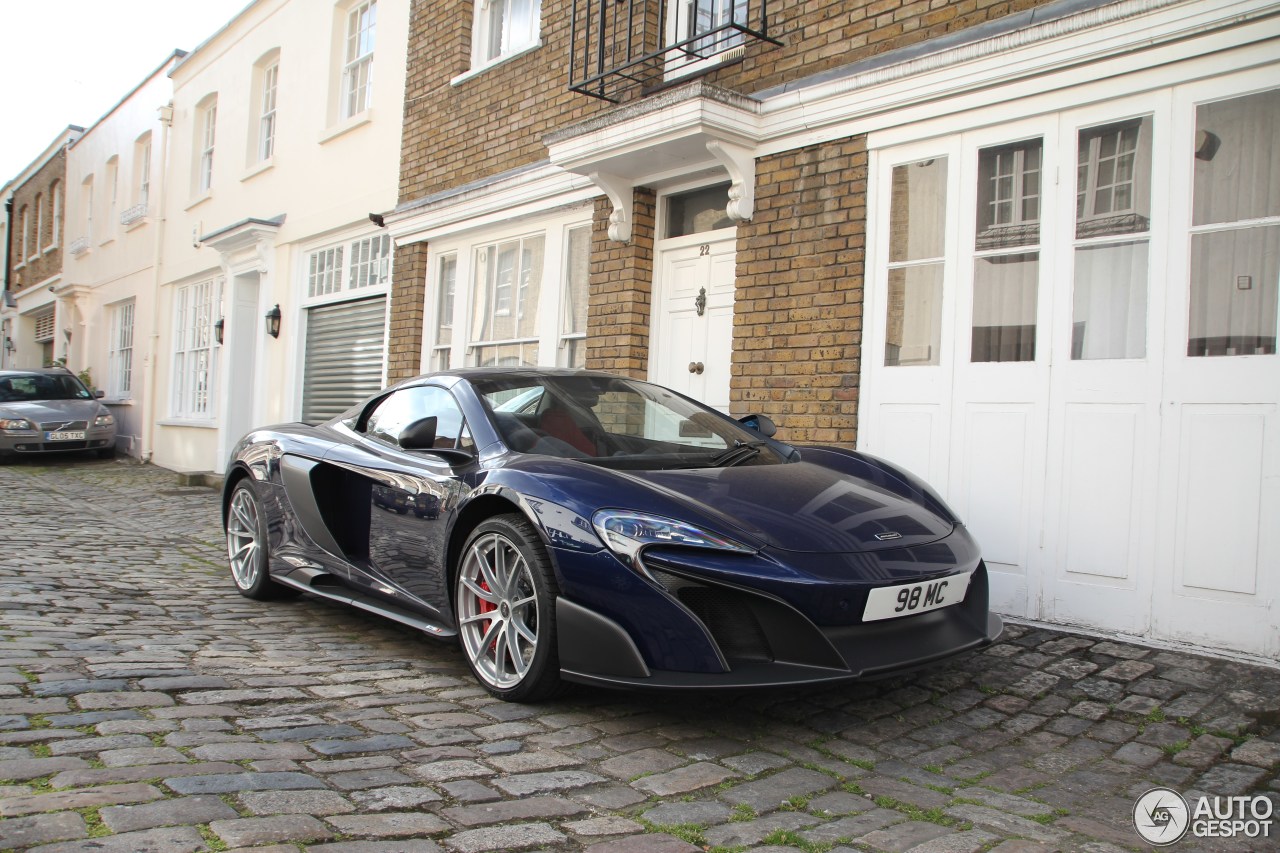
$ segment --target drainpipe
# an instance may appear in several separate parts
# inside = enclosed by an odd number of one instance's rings
[[[159,174],[157,198],[156,237],[153,260],[152,320],[148,354],[142,417],[142,444],[140,458],[143,463],[148,463],[153,457],[156,413],[156,376],[158,367],[159,349],[160,296],[162,279],[163,246],[166,224],[166,179],[169,171],[168,156],[169,134],[173,118],[173,105],[172,101],[158,109],[161,126],[161,140],[159,156]]]

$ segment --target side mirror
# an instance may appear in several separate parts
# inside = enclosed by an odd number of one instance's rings
[[[738,419],[742,425],[757,432],[766,437],[771,437],[775,435],[777,428],[775,424],[768,416],[761,414],[750,414]]]
[[[105,393],[102,389],[98,389],[93,392],[93,397],[96,399],[101,399],[105,397]]]
[[[418,420],[411,423],[402,430],[397,439],[401,449],[424,451],[446,457],[451,459],[468,460],[473,458],[473,452],[452,447],[442,448],[435,447],[437,425],[438,421],[436,416],[429,416]]]
[[[415,421],[406,426],[398,436],[398,442],[401,448],[407,450],[432,450],[436,439],[437,419],[434,415]]]

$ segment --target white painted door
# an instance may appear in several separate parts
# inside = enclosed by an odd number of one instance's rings
[[[1170,568],[1172,577],[1156,590],[1155,629],[1160,636],[1280,657],[1280,481],[1280,359],[1276,347],[1280,316],[1280,155],[1274,142],[1280,131],[1280,92],[1273,77],[1261,72],[1174,90],[1174,158],[1193,174],[1171,201],[1171,215],[1190,226],[1174,235],[1169,281],[1176,287],[1167,305],[1166,369],[1157,563]]]
[[[1059,122],[1059,151],[1076,169],[1060,177],[1055,205],[1063,244],[1058,275],[1051,278],[1052,320],[1052,380],[1049,406],[1044,529],[1043,618],[1142,635],[1150,629],[1152,588],[1157,573],[1154,558],[1162,366],[1165,336],[1162,318],[1168,289],[1151,284],[1167,281],[1167,231],[1152,228],[1153,212],[1168,209],[1168,182],[1150,179],[1169,170],[1168,93],[1160,97],[1144,96],[1063,114]]]
[[[657,255],[650,376],[655,383],[664,385],[722,411],[728,412],[732,353],[733,308],[735,279],[736,229],[723,229],[660,241]]]

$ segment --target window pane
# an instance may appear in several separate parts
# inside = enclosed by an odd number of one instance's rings
[[[1196,113],[1197,132],[1195,142],[1193,223],[1197,225],[1238,221],[1280,215],[1280,146],[1275,144],[1280,135],[1280,89],[1199,106]]]
[[[1036,140],[980,150],[979,157],[976,248],[980,250],[1032,245],[1039,241],[1040,180],[1042,141]]]
[[[1151,117],[1080,130],[1078,136],[1076,213],[1076,238],[1083,238],[1117,234],[1144,233],[1150,228],[1150,171]]]
[[[1280,226],[1268,226],[1192,235],[1188,356],[1218,356],[1276,353],[1278,282],[1280,278]]]
[[[508,367],[525,366],[533,367],[539,365],[538,356],[539,348],[537,343],[516,343],[500,345],[480,346],[474,347],[472,351],[473,366],[489,367],[494,366]]]
[[[898,166],[893,169],[890,223],[890,262],[897,262],[941,257],[944,252],[947,162],[945,157]]]
[[[1038,268],[1038,252],[978,258],[975,263],[971,361],[978,362],[1031,361],[1035,359]]]
[[[437,294],[437,322],[436,345],[442,347],[451,346],[457,262],[456,256],[441,258]]]
[[[540,296],[543,261],[544,238],[537,237],[524,240],[521,247],[516,299],[517,337],[529,337],[537,334],[538,305]]]
[[[726,183],[671,196],[667,200],[667,214],[666,237],[670,238],[705,232],[722,228],[733,227],[735,223],[726,214],[730,184]]]
[[[1145,356],[1145,340],[1147,300],[1148,243],[1144,241],[1077,248],[1075,255],[1075,277],[1073,301],[1072,359],[1089,359],[1141,358]]]
[[[564,309],[562,335],[568,335],[586,332],[589,284],[589,247],[591,235],[591,227],[581,227],[569,230],[568,239],[565,282],[563,300]]]
[[[885,365],[935,365],[939,363],[941,333],[943,278],[943,263],[892,269],[889,273]]]

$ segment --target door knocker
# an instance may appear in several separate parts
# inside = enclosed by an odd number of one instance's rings
[[[704,315],[707,301],[705,287],[701,287],[698,295],[695,299],[695,304],[697,315],[700,317]]]

